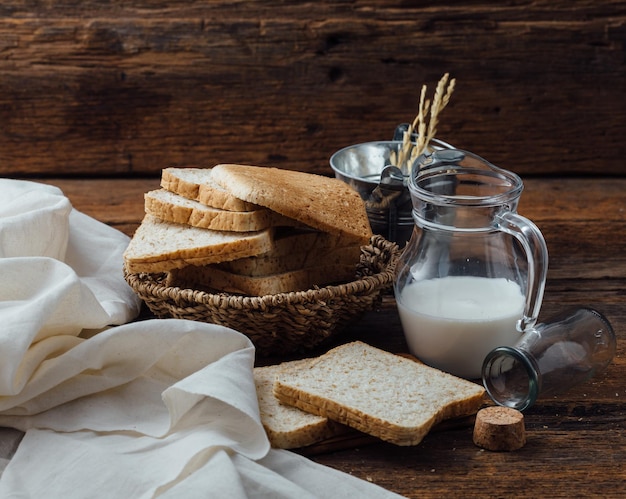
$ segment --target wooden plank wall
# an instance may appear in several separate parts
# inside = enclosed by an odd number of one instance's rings
[[[626,0],[515,0],[496,2],[474,0],[410,1],[368,0],[311,2],[232,0],[172,1],[146,0],[97,2],[92,0],[40,1],[4,0],[0,6],[0,175],[15,177],[116,177],[155,176],[169,164],[209,166],[222,162],[241,162],[331,174],[327,160],[335,150],[354,143],[390,138],[397,123],[409,121],[415,116],[420,86],[425,83],[432,89],[445,71],[457,79],[457,88],[441,119],[438,137],[524,175],[545,174],[621,175],[626,172],[624,84],[626,71]]]

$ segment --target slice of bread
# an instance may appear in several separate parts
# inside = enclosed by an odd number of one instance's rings
[[[265,167],[229,164],[221,164],[213,167],[211,176],[214,181],[234,196],[245,201],[260,205],[322,231],[340,235],[344,241],[367,245],[372,235],[363,200],[355,190],[340,180],[304,172]]]
[[[311,445],[325,439],[347,431],[346,427],[320,416],[314,415],[293,407],[282,404],[273,396],[273,387],[276,375],[280,371],[298,369],[307,364],[310,359],[303,359],[294,361],[285,362],[277,365],[257,367],[253,370],[259,406],[261,421],[271,444],[274,448],[292,449]]]
[[[171,167],[163,170],[161,177],[161,187],[167,190],[178,194],[189,199],[198,201],[205,205],[220,209],[232,211],[253,211],[259,208],[259,206],[242,200],[233,196],[212,180],[211,174],[212,168],[183,168]]]
[[[152,273],[163,272],[192,264],[203,265],[266,253],[272,249],[272,229],[252,232],[229,232],[208,230],[164,221],[147,213],[141,224],[135,233],[123,255],[126,268],[129,272],[147,272]]]
[[[200,203],[164,189],[147,192],[144,196],[145,202],[145,212],[166,221],[182,224],[187,224],[195,227],[223,231],[246,232],[263,230],[269,227],[299,225],[296,221],[283,216],[264,208],[260,208],[252,211],[231,211],[210,207]]]
[[[477,412],[483,400],[484,390],[482,386],[357,341],[334,348],[301,369],[278,373],[274,387],[274,394],[281,402],[344,424],[389,442],[402,446],[418,444],[436,423],[446,419],[469,415]]]
[[[339,266],[346,265],[353,269],[359,261],[361,250],[360,246],[354,245],[329,249],[323,251],[307,249],[302,251],[293,251],[289,253],[276,255],[277,251],[273,250],[266,254],[217,264],[218,269],[243,276],[257,277],[284,273],[306,268],[320,268],[335,265]]]
[[[347,265],[326,265],[295,270],[276,274],[257,276],[245,276],[223,270],[214,265],[194,266],[172,269],[167,276],[166,282],[167,286],[215,291],[219,291],[254,296],[259,296],[296,291],[306,290],[316,286],[323,286],[333,283],[345,282],[355,279],[356,273],[356,263]]]
[[[305,252],[323,252],[345,245],[339,235],[322,232],[316,230],[298,227],[294,228],[288,227],[278,227],[274,234],[274,246],[272,250],[264,256],[286,256],[292,253]]]

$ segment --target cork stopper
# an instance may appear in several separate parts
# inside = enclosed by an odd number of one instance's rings
[[[523,415],[520,411],[506,407],[494,406],[481,409],[477,414],[473,434],[473,440],[476,445],[482,448],[493,451],[511,451],[516,450],[524,446],[526,442],[524,419]]]

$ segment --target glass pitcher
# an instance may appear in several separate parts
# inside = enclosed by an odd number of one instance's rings
[[[523,333],[533,327],[537,320],[543,298],[548,262],[547,248],[541,232],[531,221],[517,214],[517,206],[524,185],[516,174],[497,167],[469,152],[455,149],[425,153],[416,160],[409,179],[409,188],[413,205],[412,213],[415,224],[411,238],[399,259],[394,289],[404,333],[411,353],[427,364],[458,376],[470,379],[480,378],[483,359],[495,347],[515,344]]]

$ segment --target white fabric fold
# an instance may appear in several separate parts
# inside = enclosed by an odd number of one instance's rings
[[[369,483],[314,463],[293,453],[271,449],[260,420],[253,378],[254,346],[242,333],[220,326],[177,319],[134,321],[139,311],[139,301],[122,277],[122,255],[129,237],[75,210],[58,188],[31,182],[0,179],[0,421],[0,425],[27,432],[0,479],[0,497],[36,498],[185,497],[391,497],[395,495]]]

